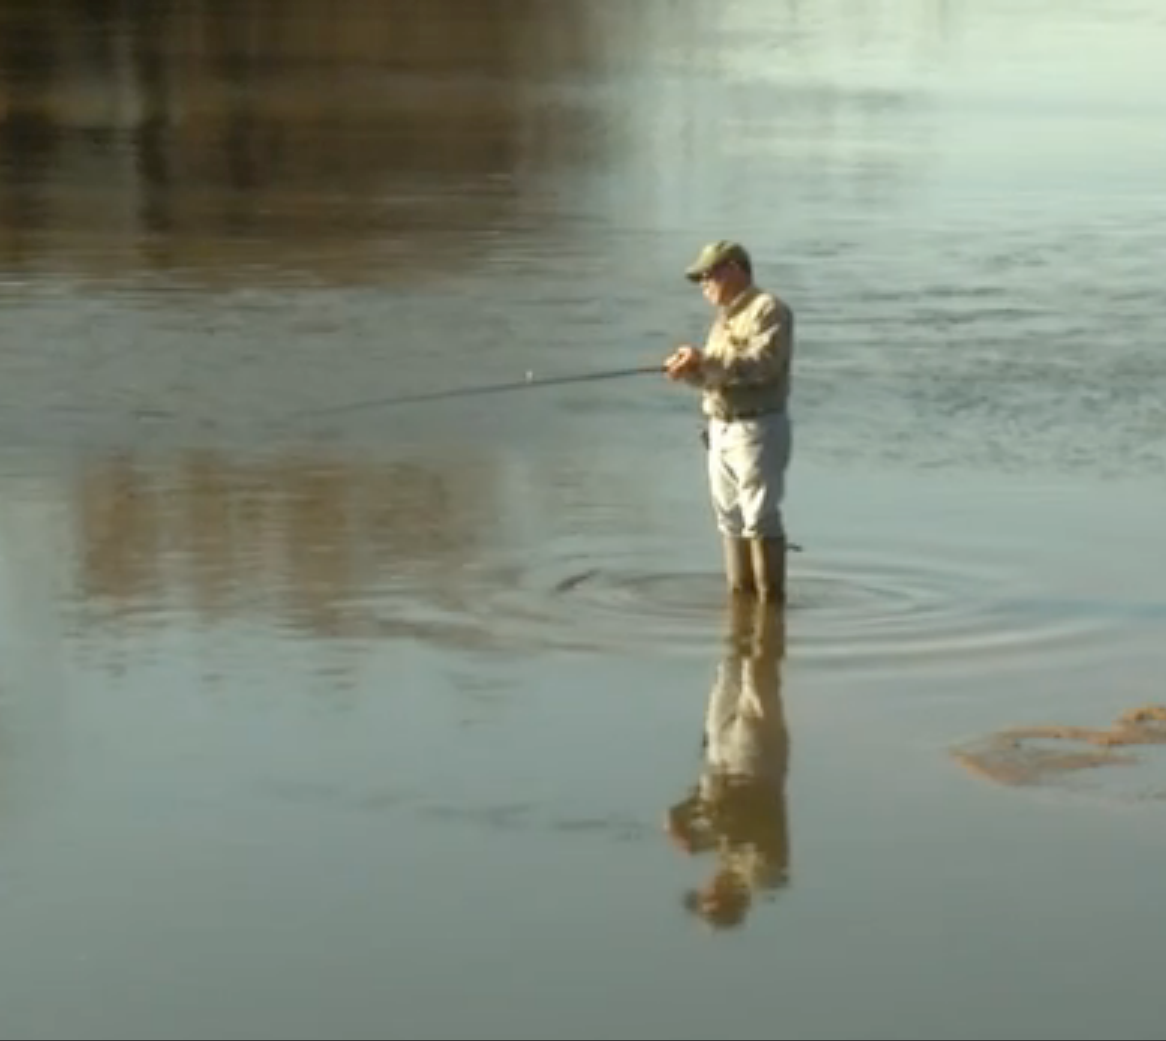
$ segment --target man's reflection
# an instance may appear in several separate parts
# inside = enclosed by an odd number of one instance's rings
[[[781,665],[784,654],[785,621],[782,606],[734,596],[729,605],[729,630],[726,651],[716,673],[706,712],[702,774],[689,796],[669,809],[667,831],[677,845],[690,854],[713,851],[716,865],[704,885],[685,894],[684,904],[690,911],[719,929],[741,925],[758,893],[777,890],[785,884],[789,860],[785,787],[790,746],[781,696]]]

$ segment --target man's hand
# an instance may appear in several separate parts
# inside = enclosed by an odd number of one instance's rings
[[[700,372],[702,361],[700,352],[690,345],[682,345],[664,361],[664,370],[667,376],[674,380],[682,379]]]

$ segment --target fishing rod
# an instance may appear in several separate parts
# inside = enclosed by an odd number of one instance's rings
[[[363,401],[308,411],[302,414],[313,416],[342,413],[366,409],[417,403],[464,396],[473,396],[574,383],[613,379],[651,373],[661,374],[664,370],[662,364],[656,364],[559,376],[537,378],[531,370],[527,372],[524,379],[488,385],[473,386]]]

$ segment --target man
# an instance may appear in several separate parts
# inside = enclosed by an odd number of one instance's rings
[[[784,604],[787,542],[782,513],[786,473],[791,456],[792,432],[788,409],[793,343],[793,313],[785,302],[754,284],[752,261],[746,249],[738,243],[720,240],[704,247],[684,275],[702,287],[703,294],[718,309],[703,351],[685,343],[664,361],[667,376],[702,389],[702,409],[708,421],[707,446],[708,477],[717,527],[723,539],[728,586],[734,593],[751,595]]]

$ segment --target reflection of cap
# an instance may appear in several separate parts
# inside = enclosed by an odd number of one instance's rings
[[[747,270],[751,270],[751,259],[745,248],[736,242],[721,240],[707,244],[703,247],[697,257],[685,271],[685,277],[692,282],[698,281],[711,270],[727,262],[735,261]]]
[[[726,879],[718,875],[702,889],[689,891],[684,894],[682,902],[686,910],[716,929],[728,930],[743,925],[751,906],[751,895],[747,887],[727,883]]]

